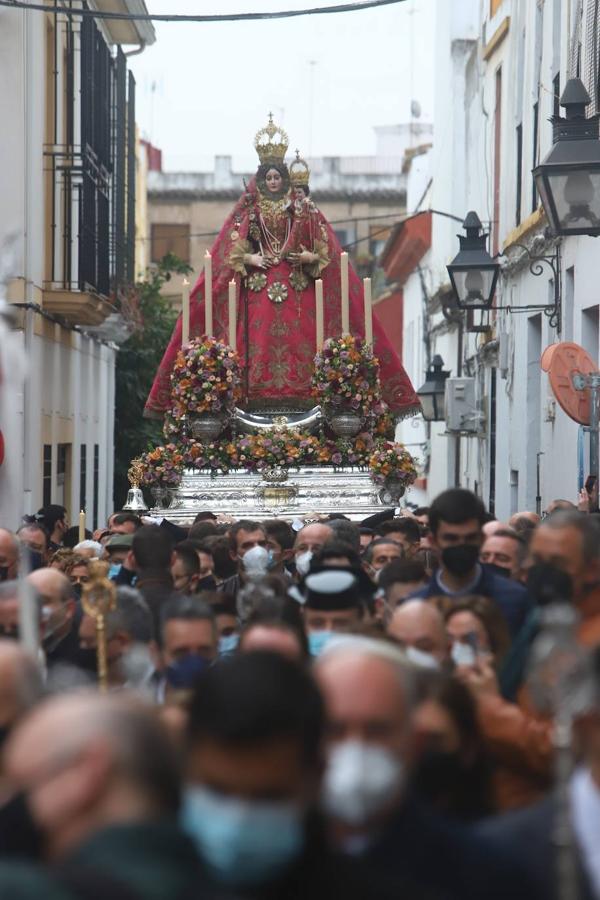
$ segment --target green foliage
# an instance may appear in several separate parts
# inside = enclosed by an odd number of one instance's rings
[[[148,271],[147,279],[132,286],[124,302],[130,319],[136,322],[135,332],[121,347],[117,356],[115,402],[115,466],[114,489],[115,508],[119,509],[124,504],[128,488],[127,470],[132,459],[148,448],[162,442],[162,420],[143,419],[143,409],[157,370],[173,330],[177,314],[161,292],[173,273],[186,274],[191,271],[190,267],[172,254],[167,254],[155,269]]]

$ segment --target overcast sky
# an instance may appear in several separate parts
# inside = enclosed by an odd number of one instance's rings
[[[255,132],[265,123],[269,110],[290,134],[291,151],[298,146],[304,155],[365,155],[375,153],[374,126],[409,121],[412,98],[421,104],[423,121],[431,121],[433,104],[433,28],[435,0],[407,0],[396,5],[348,13],[259,22],[194,24],[156,23],[157,43],[129,61],[137,81],[137,118],[143,134],[164,151],[163,166],[168,171],[211,171],[214,154],[233,155],[236,170],[253,168],[256,160],[252,144]],[[331,5],[333,0],[145,0],[152,13],[216,13],[294,9]]]

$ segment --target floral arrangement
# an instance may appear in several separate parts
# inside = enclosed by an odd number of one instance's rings
[[[402,481],[407,485],[413,483],[418,475],[413,458],[403,445],[389,441],[380,443],[370,457],[369,464],[373,478],[377,483],[383,484],[389,478]]]
[[[381,398],[381,389],[379,373],[379,363],[372,350],[361,338],[345,335],[339,338],[330,338],[325,341],[321,350],[315,357],[315,368],[312,380],[312,394],[323,406],[331,408],[350,408],[362,416],[380,415],[386,411],[386,407]]]
[[[176,444],[171,443],[155,448],[147,452],[140,457],[141,469],[141,485],[151,486],[160,484],[174,486],[179,484],[185,464],[184,452]]]
[[[238,354],[225,344],[212,337],[193,338],[193,340],[178,352],[171,377],[171,392],[172,404],[169,417],[177,422],[191,414],[231,412],[241,397],[241,387],[240,364]]]

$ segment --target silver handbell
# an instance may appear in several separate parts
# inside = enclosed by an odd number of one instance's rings
[[[129,489],[126,503],[123,507],[123,511],[144,512],[148,510],[148,509],[144,499],[142,490],[138,487],[133,486]]]

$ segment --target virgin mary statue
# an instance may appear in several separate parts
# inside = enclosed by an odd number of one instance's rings
[[[331,227],[309,197],[309,168],[298,158],[289,169],[284,160],[288,145],[287,134],[270,119],[268,125],[256,134],[255,145],[261,164],[227,219],[212,247],[213,269],[213,333],[218,340],[228,341],[228,286],[231,279],[237,282],[237,348],[245,368],[245,408],[249,410],[303,410],[312,406],[310,386],[316,342],[315,279],[323,279],[325,337],[341,335],[341,304],[340,245]],[[374,351],[379,360],[384,399],[398,418],[416,413],[421,405],[396,353],[373,313]],[[146,405],[145,416],[161,417],[170,406],[170,376],[181,341],[181,316],[161,362]],[[353,335],[364,337],[364,316],[361,281],[351,268],[349,279],[350,329]],[[190,314],[190,338],[204,334],[204,276],[202,272],[192,292]]]

